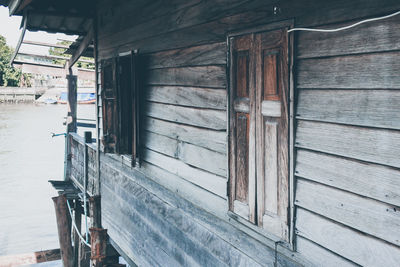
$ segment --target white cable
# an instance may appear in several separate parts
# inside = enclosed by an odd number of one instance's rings
[[[91,246],[80,233],[81,232],[79,232],[74,220],[70,220],[72,221],[72,224],[74,228],[82,242],[90,248],[91,248]],[[72,214],[71,208],[69,203],[67,200],[67,204],[68,208],[71,218],[73,217]]]
[[[293,28],[288,30],[288,34],[289,32],[298,31],[303,31],[322,32],[336,32],[349,29],[365,23],[370,22],[386,19],[400,14],[400,10],[396,12],[385,16],[379,17],[363,20],[353,24],[339,28],[333,29],[324,29],[304,28]]]

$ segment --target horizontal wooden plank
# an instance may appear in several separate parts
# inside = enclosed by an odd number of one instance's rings
[[[297,208],[297,215],[296,226],[298,235],[302,236],[320,245],[325,248],[334,252],[358,264],[365,266],[397,266],[400,261],[400,249],[397,247],[375,238],[361,233],[326,219],[322,217],[300,208]]]
[[[220,216],[226,213],[227,207],[227,201],[224,199],[190,182],[178,176],[147,162],[143,162],[141,166],[141,171],[150,179],[170,190],[172,192],[182,197],[191,202],[195,205],[202,208],[215,215]]]
[[[195,262],[201,266],[219,266],[223,263],[227,265],[241,265],[250,266],[258,265],[254,260],[223,239],[192,217],[185,214],[181,208],[176,207],[165,201],[157,194],[150,192],[139,184],[127,177],[117,176],[116,179],[105,179],[104,181],[111,189],[114,195],[121,198],[124,202],[121,209],[129,220],[134,222],[140,218],[143,224],[159,231],[169,242],[165,244],[159,244],[167,253],[176,258],[176,252],[182,252],[188,257],[192,258],[193,262],[189,266]],[[181,265],[186,266],[185,261],[181,258]],[[124,221],[119,224],[124,226]],[[146,242],[145,238],[140,242]],[[171,246],[177,246],[173,250]]]
[[[333,253],[330,251],[314,243],[300,236],[296,236],[296,245],[297,251],[305,257],[310,261],[316,266],[333,267],[341,266],[342,267],[353,267],[358,265],[353,263],[342,257]]]
[[[298,61],[298,65],[297,88],[329,88],[358,89],[379,89],[383,88],[392,89],[400,89],[400,75],[398,75],[398,69],[400,69],[400,52],[392,52],[388,53],[381,53],[329,58],[302,60]]]
[[[190,106],[198,108],[205,108],[225,110],[227,101],[226,96],[226,90],[195,87],[167,86],[148,86],[145,91],[144,95],[146,100],[155,102],[178,105],[185,106]]]
[[[331,122],[335,122],[362,126],[379,127],[383,128],[400,129],[400,90],[300,90],[299,94],[297,112],[296,118]]]
[[[192,167],[185,163],[181,161],[171,157],[166,156],[156,152],[146,149],[143,152],[143,160],[144,160],[163,169],[197,185],[223,198],[226,198],[226,187],[227,180],[222,177],[213,174],[208,172],[203,171],[197,168]]]
[[[391,205],[380,202],[330,187],[298,178],[297,183],[295,204],[309,210],[368,234],[375,236],[398,246],[400,243],[400,216],[399,208]]]
[[[101,19],[100,24],[99,39],[108,38],[106,37],[116,33],[116,31],[121,32],[126,29],[128,29],[163,16],[170,16],[182,9],[186,10],[190,6],[196,5],[202,0],[189,0],[183,2],[179,0],[173,0],[166,3],[155,1],[150,3],[146,0],[139,0],[133,2],[127,1],[115,2],[101,1],[98,6],[99,16]]]
[[[213,151],[187,143],[179,143],[179,154],[178,158],[188,164],[202,169],[218,175],[223,177],[227,177],[227,159],[226,155]]]
[[[169,32],[170,28],[165,29],[162,33],[148,38],[122,41],[111,37],[107,40],[99,41],[99,58],[107,58],[120,52],[127,51],[133,47],[140,48],[142,53],[146,53],[181,48],[186,47],[226,41],[226,37],[227,33],[237,30],[260,25],[264,23],[283,20],[286,17],[275,17],[266,15],[270,12],[271,16],[273,11],[273,6],[261,5],[259,8],[227,17],[221,17],[220,19],[197,25]],[[117,47],[118,42],[124,43]],[[230,6],[230,3],[225,4]],[[135,34],[129,35],[134,36]]]
[[[338,188],[381,201],[393,205],[400,206],[400,171],[375,164],[371,164],[362,162],[310,151],[299,149],[297,151],[295,175]]]
[[[160,153],[162,153],[180,160],[188,164],[221,176],[226,177],[227,173],[226,169],[227,161],[226,156],[223,154],[197,146],[190,144],[178,141],[172,138],[146,131],[142,135],[143,142],[143,146]]]
[[[136,254],[134,259],[138,259],[145,265],[152,264],[159,267],[161,261],[165,264],[179,265],[185,263],[195,263],[189,259],[183,260],[186,254],[180,248],[165,236],[165,234],[152,224],[151,218],[146,218],[145,215],[137,211],[131,207],[133,203],[128,201],[132,198],[125,198],[126,193],[121,196],[122,190],[113,188],[108,185],[104,185],[102,191],[104,199],[102,206],[105,214],[102,215],[104,222],[104,226],[107,226],[108,233],[113,240],[116,241],[131,254]],[[180,261],[176,259],[179,254]],[[133,247],[138,250],[132,251]],[[141,248],[139,250],[137,246]]]
[[[384,0],[380,2],[358,0],[350,2],[343,0],[327,3],[316,0],[312,1],[283,2],[279,4],[280,12],[274,14],[275,2],[266,3],[262,1],[218,1],[218,3],[203,1],[198,5],[178,11],[178,9],[164,16],[156,16],[158,19],[150,19],[151,15],[143,15],[143,18],[148,19],[148,23],[135,23],[136,27],[127,27],[127,31],[115,30],[118,26],[113,29],[116,35],[112,37],[108,33],[103,35],[108,38],[99,41],[99,54],[100,58],[108,57],[114,53],[122,52],[134,48],[138,48],[143,52],[164,50],[213,42],[220,42],[224,41],[227,33],[259,25],[263,25],[296,17],[296,26],[310,26],[342,21],[376,15],[396,10],[400,7],[396,0]],[[109,11],[110,19],[120,19],[119,16],[131,18],[133,13],[138,12],[141,8],[135,8],[134,12],[130,12],[129,15],[120,14]],[[163,9],[161,6],[155,7],[148,5],[154,8],[153,13],[158,14]],[[142,16],[140,12],[133,21]],[[100,35],[104,25],[99,26]]]
[[[146,117],[144,121],[143,129],[185,142],[210,149],[221,153],[226,154],[226,132],[218,131],[195,127],[157,119]]]
[[[225,66],[200,66],[196,67],[189,67],[173,68],[155,69],[147,71],[145,80],[147,84],[154,85],[161,85],[184,86],[196,86],[200,87],[221,88],[226,88],[226,73]]]
[[[400,17],[398,16],[392,18],[371,23],[367,23],[344,31],[328,33],[299,31],[297,42],[298,43],[297,58],[306,58],[332,56],[385,51],[396,50],[400,50],[400,34],[398,30],[398,26],[400,22]],[[350,25],[356,21],[352,21],[346,23],[326,25],[317,28],[331,29]]]
[[[126,177],[133,180],[135,184],[139,184],[147,190],[154,193],[158,198],[185,212],[189,218],[193,218],[206,228],[215,233],[223,239],[262,265],[273,266],[276,257],[279,266],[292,267],[297,266],[294,261],[304,265],[304,259],[296,253],[288,250],[284,247],[278,246],[278,254],[274,253],[274,242],[262,235],[237,222],[228,217],[226,213],[227,206],[225,206],[222,217],[216,216],[204,207],[199,208],[195,205],[183,198],[179,196],[179,193],[172,192],[164,187],[158,184],[135,169],[119,164],[108,155],[101,154],[101,160],[102,164],[106,163],[118,173],[110,172],[111,176],[118,176],[121,172]],[[103,182],[103,179],[108,177],[102,177],[102,181],[102,183],[108,183],[113,182],[114,178]],[[134,190],[127,189],[130,196]],[[211,205],[213,200],[209,198]],[[158,178],[163,179],[163,175]],[[122,188],[126,188],[123,184]]]
[[[191,66],[214,65],[226,65],[226,42],[219,42],[217,43],[207,44],[199,46],[170,50],[154,53],[142,55],[142,60],[147,69],[164,68]]]
[[[400,167],[400,132],[393,130],[374,129],[340,125],[328,123],[323,123],[298,120],[295,145],[298,147],[334,154],[352,158],[391,166],[396,167]]]
[[[225,0],[216,2],[201,1],[196,5],[188,6],[182,10],[176,9],[175,12],[161,16],[155,17],[154,19],[148,20],[142,23],[136,24],[128,23],[132,26],[122,30],[118,29],[122,27],[116,27],[113,32],[106,36],[102,34],[102,38],[99,39],[99,43],[106,48],[122,45],[128,42],[134,42],[140,39],[146,39],[166,33],[170,33],[180,31],[184,29],[195,27],[198,25],[207,23],[211,21],[223,19],[225,17],[234,15],[238,13],[255,10],[263,8],[266,11],[261,2],[248,0],[232,0],[230,1]],[[153,7],[155,13],[159,13],[158,9],[163,8],[159,5],[158,7]],[[272,13],[272,11],[268,9],[268,13]],[[128,11],[123,11],[121,13],[125,13]]]
[[[145,113],[148,116],[155,118],[196,126],[212,129],[219,130],[226,130],[226,112],[224,111],[205,109],[197,109],[186,107],[163,104],[151,102],[146,102]]]

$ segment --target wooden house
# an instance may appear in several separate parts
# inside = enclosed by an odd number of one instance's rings
[[[400,2],[396,0],[277,1],[263,0],[169,0],[102,0],[96,1],[2,0],[12,14],[23,15],[26,29],[78,34],[82,36],[71,59],[71,65],[93,42],[97,76],[97,144],[87,145],[75,132],[73,85],[71,92],[67,179],[90,196],[101,196],[101,217],[92,220],[107,231],[110,243],[133,266],[400,266]]]

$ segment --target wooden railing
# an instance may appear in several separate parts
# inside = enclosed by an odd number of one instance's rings
[[[67,166],[69,169],[68,173],[70,178],[74,183],[77,187],[84,191],[85,185],[86,182],[86,191],[91,195],[95,195],[97,191],[96,192],[97,181],[96,166],[97,162],[96,151],[96,147],[95,143],[85,143],[84,138],[75,133],[70,133],[68,136],[68,142],[70,158],[69,164]]]

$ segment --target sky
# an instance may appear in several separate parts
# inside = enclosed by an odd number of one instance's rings
[[[0,6],[0,35],[5,37],[8,45],[15,48],[19,39],[22,29],[20,29],[21,20],[22,16],[14,16],[10,17],[9,14],[8,8]],[[26,31],[25,35],[24,40],[45,42],[55,44],[58,38],[70,40],[75,40],[76,36],[60,34],[52,34],[40,31],[38,32],[32,32]],[[22,52],[43,55],[47,55],[49,47],[44,47],[22,44],[20,50]]]

